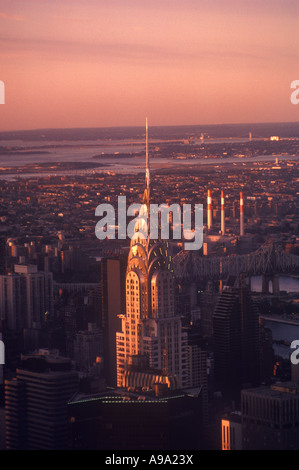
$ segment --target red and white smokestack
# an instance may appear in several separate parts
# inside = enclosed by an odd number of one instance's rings
[[[243,192],[240,192],[240,236],[244,236],[244,205],[243,196]]]
[[[211,194],[211,190],[208,190],[207,199],[207,227],[209,231],[212,225],[212,207]]]
[[[221,191],[221,234],[224,235],[225,233],[225,216],[224,199],[224,193],[225,192]]]

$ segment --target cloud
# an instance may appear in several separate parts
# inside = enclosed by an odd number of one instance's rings
[[[90,19],[88,18],[76,17],[72,16],[56,15],[52,15],[52,18],[55,20],[57,20],[65,22],[76,22],[85,23],[90,21]]]
[[[209,59],[216,60],[217,57],[237,59],[243,58],[248,59],[264,59],[266,58],[262,51],[241,51],[236,48],[219,48],[218,45],[210,47],[176,47],[173,45],[155,45],[148,43],[141,44],[131,43],[119,43],[98,41],[93,43],[91,42],[81,42],[77,41],[43,38],[7,37],[0,36],[0,45],[3,45],[2,49],[8,52],[31,52],[39,54],[43,54],[47,53],[48,58],[52,57],[58,59],[59,57],[71,59],[71,57],[92,58],[116,60],[158,61],[177,62],[183,60],[194,61]]]
[[[20,15],[16,14],[14,14],[10,15],[4,12],[0,12],[0,19],[8,20],[13,21],[23,21],[26,19]]]
[[[99,39],[82,41],[69,39],[61,39],[57,37],[36,37],[24,36],[21,31],[20,36],[14,35],[0,35],[0,56],[22,56],[26,58],[29,53],[32,58],[42,57],[43,60],[74,61],[101,63],[108,62],[117,64],[124,63],[135,65],[159,65],[163,67],[172,66],[191,66],[198,63],[203,67],[210,67],[217,64],[221,67],[226,63],[225,67],[238,66],[246,67],[256,66],[262,62],[267,64],[274,60],[291,59],[298,60],[298,53],[294,51],[287,51],[278,45],[264,45],[260,47],[253,45],[241,48],[239,43],[233,44],[221,44],[216,41],[212,44],[208,44],[185,42],[154,44],[149,41],[139,42],[104,40]]]
[[[142,44],[98,42],[94,43],[87,42],[85,43],[73,41],[54,39],[34,38],[0,37],[0,42],[1,50],[7,53],[29,53],[42,54],[44,58],[46,53],[48,59],[52,58],[56,59],[71,60],[71,58],[93,59],[127,61],[159,61],[163,63],[166,60],[177,60],[188,55],[185,53],[180,53],[172,48],[150,45],[152,44]]]

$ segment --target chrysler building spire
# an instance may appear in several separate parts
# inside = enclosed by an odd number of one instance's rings
[[[172,270],[171,256],[168,242],[164,242],[160,236],[153,239],[150,235],[150,206],[152,202],[148,145],[148,122],[146,118],[146,165],[144,194],[135,229],[136,236],[132,237],[128,257],[125,285],[126,293],[126,311],[121,316],[121,331],[116,333],[116,343],[117,386],[121,387],[138,386],[151,386],[156,382],[166,383],[171,388],[186,387],[188,382],[187,356],[188,352],[187,333],[183,331],[181,317],[176,313],[175,302],[175,281]]]
[[[150,201],[150,173],[149,160],[148,141],[148,120],[146,117],[146,162],[145,181],[145,189],[144,193],[143,202],[144,204],[149,205]]]

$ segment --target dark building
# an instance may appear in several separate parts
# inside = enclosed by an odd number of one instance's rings
[[[201,294],[200,301],[201,323],[201,327],[202,335],[208,337],[213,337],[213,314],[217,300],[218,294],[212,281],[208,281],[205,291]]]
[[[0,275],[2,275],[6,274],[6,237],[0,236]]]
[[[202,434],[202,403],[200,389],[187,391],[178,390],[165,392],[163,384],[156,384],[156,389],[147,392],[129,391],[125,389],[119,389],[115,391],[107,391],[95,396],[77,395],[68,403],[68,412],[70,428],[71,444],[72,450],[153,450],[200,449]]]
[[[123,255],[116,258],[106,258],[101,261],[102,302],[102,325],[104,336],[104,372],[107,385],[115,387],[117,382],[116,365],[116,332],[120,330],[121,326],[121,321],[118,316],[125,312],[125,280],[127,257]]]
[[[242,424],[243,450],[299,450],[299,382],[283,382],[267,387],[263,387],[245,390],[242,391]]]
[[[43,450],[68,449],[68,441],[67,402],[78,391],[78,378],[77,373],[71,370],[71,360],[54,355],[32,355],[23,357],[21,367],[17,370],[15,379],[5,381],[5,403],[6,425],[6,449],[11,450]]]
[[[96,286],[90,289],[88,293],[88,301],[89,303],[92,307],[94,320],[93,321],[101,330],[102,328],[102,288],[100,282],[98,282],[100,283]]]
[[[273,345],[273,339],[271,329],[264,326],[262,319],[260,317],[259,322],[259,331],[260,353],[260,382],[269,384],[273,375],[275,360]]]
[[[200,329],[195,326],[191,326],[185,329],[188,334],[188,367],[189,387],[200,387],[201,389],[203,406],[203,422],[205,426],[209,420],[209,410],[208,387],[208,369],[207,371],[208,353],[207,346],[203,340],[200,333]]]
[[[258,385],[260,380],[259,361],[259,334],[258,311],[253,301],[248,287],[241,284],[240,288],[227,287],[223,290],[215,308],[213,319],[214,341],[214,362],[215,384],[217,390],[221,391],[225,399],[232,399],[239,400],[241,388]]]
[[[82,330],[88,330],[88,323],[94,323],[95,315],[94,306],[90,303],[88,303],[88,293],[82,292],[74,292],[69,297],[66,305],[62,307],[61,311],[63,318],[65,337],[65,353],[67,357],[74,358],[74,343],[77,333]]]

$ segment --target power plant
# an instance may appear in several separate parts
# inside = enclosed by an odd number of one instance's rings
[[[207,220],[206,227],[209,232],[211,232],[212,226],[213,211],[212,204],[212,199],[211,190],[207,190]],[[221,190],[221,196],[220,203],[221,211],[220,233],[223,237],[226,232],[225,217],[225,197],[224,192],[225,191]],[[240,194],[240,198],[239,202],[240,206],[240,224],[239,233],[240,237],[244,237],[244,204],[243,193],[241,190]],[[233,212],[233,219],[235,216],[235,202],[233,202],[232,210]],[[237,235],[237,233],[234,234]]]
[[[233,200],[221,190],[220,199],[218,203],[217,198],[213,199],[211,190],[207,189],[207,199],[206,222],[204,226],[203,241],[203,255],[209,255],[213,254],[224,255],[235,252],[237,247],[243,252],[251,252],[252,236],[245,236],[244,221],[244,206],[243,191],[240,192],[239,201],[240,212],[238,218],[237,209],[238,201]],[[225,202],[228,201],[228,206]]]

